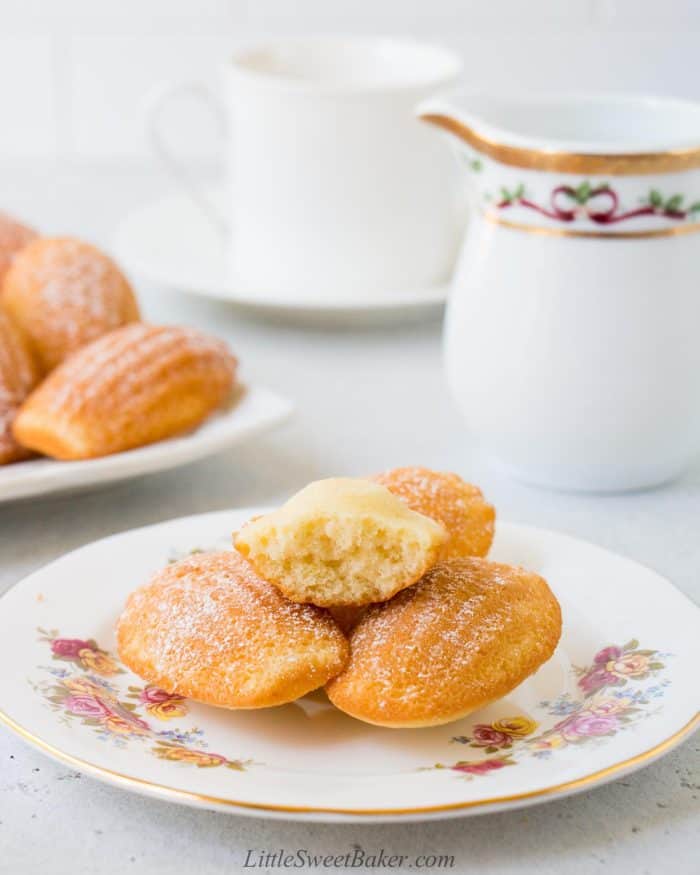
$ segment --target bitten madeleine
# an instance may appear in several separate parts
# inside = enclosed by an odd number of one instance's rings
[[[486,556],[492,544],[494,533],[495,509],[485,500],[480,488],[466,482],[454,473],[437,472],[421,467],[405,467],[390,470],[374,477],[374,481],[383,485],[403,501],[413,510],[435,519],[445,527],[449,536],[442,550],[441,558],[445,559],[457,557]]]
[[[313,482],[295,495],[280,509],[249,522],[234,537],[235,548],[248,559],[260,575],[274,584],[291,600],[327,607],[360,606],[386,599],[418,580],[436,560],[446,537],[443,527],[431,519],[414,512],[382,486],[361,479],[335,478]]]
[[[19,407],[39,379],[39,372],[25,338],[8,314],[0,306],[0,465],[26,458],[29,454],[27,450],[20,446],[13,437],[11,427]]]
[[[446,723],[460,718],[509,693],[551,657],[561,634],[561,614],[558,602],[543,579],[523,569],[473,558],[442,561],[430,570],[420,582],[384,604],[370,606],[350,635],[351,656],[345,670],[326,685],[327,696],[339,709],[360,720],[387,727],[421,727]]]
[[[154,575],[149,583],[132,593],[117,624],[117,645],[121,660],[139,676],[163,689],[212,705],[235,709],[270,707],[290,702],[321,686],[341,670],[348,657],[348,643],[328,613],[316,607],[296,604],[285,599],[275,588],[258,577],[246,561],[234,551],[197,554],[172,564]]]
[[[224,343],[192,329],[180,327],[159,327],[136,323],[116,330],[79,350],[52,372],[26,400],[14,421],[13,434],[22,445],[58,459],[73,460],[104,456],[161,440],[193,428],[230,397],[235,381],[236,361]]]
[[[0,285],[16,254],[31,241],[37,237],[37,232],[3,212],[0,212]]]
[[[71,238],[39,238],[28,244],[15,256],[3,282],[2,293],[3,303],[30,340],[39,363],[46,374],[70,354],[93,340],[123,325],[139,320],[139,309],[129,283],[113,261],[93,245]]]

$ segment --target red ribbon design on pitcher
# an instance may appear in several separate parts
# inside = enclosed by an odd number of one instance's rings
[[[658,191],[652,190],[645,201],[638,208],[621,210],[619,196],[606,182],[593,186],[587,181],[577,187],[561,184],[552,190],[548,205],[541,205],[525,196],[524,186],[520,185],[512,192],[502,188],[502,197],[497,206],[500,210],[517,204],[554,220],[568,223],[580,218],[585,218],[599,225],[609,225],[642,216],[658,215],[677,220],[682,220],[700,211],[700,202],[693,203],[687,209],[682,206],[683,196],[676,194],[665,200]]]

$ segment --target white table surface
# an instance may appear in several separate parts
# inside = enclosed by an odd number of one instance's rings
[[[504,519],[558,529],[601,544],[657,569],[697,602],[700,598],[700,462],[675,484],[650,492],[612,497],[557,494],[523,486],[509,480],[472,450],[451,404],[441,374],[439,321],[434,318],[413,326],[331,331],[269,324],[220,305],[140,288],[147,318],[190,323],[226,336],[244,364],[246,375],[294,399],[299,407],[292,422],[255,442],[186,468],[77,496],[0,507],[0,591],[66,551],[111,533],[177,516],[230,507],[275,502],[316,477],[358,474],[414,462],[456,471],[481,485]],[[307,848],[313,853],[344,853],[357,843],[369,852],[454,854],[456,872],[568,874],[588,873],[697,873],[700,869],[700,735],[645,770],[598,789],[522,811],[420,824],[380,825],[304,825],[195,810],[136,796],[105,785],[49,760],[0,727],[0,873],[200,873],[241,871],[249,849]],[[50,232],[75,233],[107,245],[120,216],[133,205],[167,191],[167,181],[150,167],[78,168],[0,168],[1,207],[18,212]]]

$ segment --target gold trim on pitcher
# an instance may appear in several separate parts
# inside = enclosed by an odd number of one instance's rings
[[[442,128],[454,134],[479,152],[502,164],[526,169],[583,175],[602,175],[611,176],[656,174],[688,170],[700,168],[700,146],[654,152],[607,154],[581,153],[522,147],[497,142],[481,134],[457,119],[438,113],[427,113],[419,116],[422,120]]]
[[[558,237],[610,239],[643,239],[676,236],[700,232],[700,222],[678,225],[672,227],[620,232],[612,231],[587,230],[544,226],[512,221],[491,212],[483,211],[482,216],[489,223],[513,230],[534,234]]]

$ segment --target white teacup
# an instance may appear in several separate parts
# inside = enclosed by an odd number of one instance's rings
[[[299,293],[325,300],[425,288],[447,281],[452,270],[462,230],[463,208],[454,160],[425,126],[415,119],[413,110],[418,101],[458,80],[462,67],[459,58],[445,49],[397,39],[316,37],[305,39],[286,39],[237,51],[225,69],[227,83],[223,107],[213,100],[227,131],[226,161],[230,185],[228,215],[223,218],[168,150],[160,133],[159,113],[165,101],[182,92],[213,99],[202,85],[174,85],[160,91],[149,112],[149,129],[157,152],[200,207],[221,227],[229,242],[232,280],[255,292],[291,300]]]

